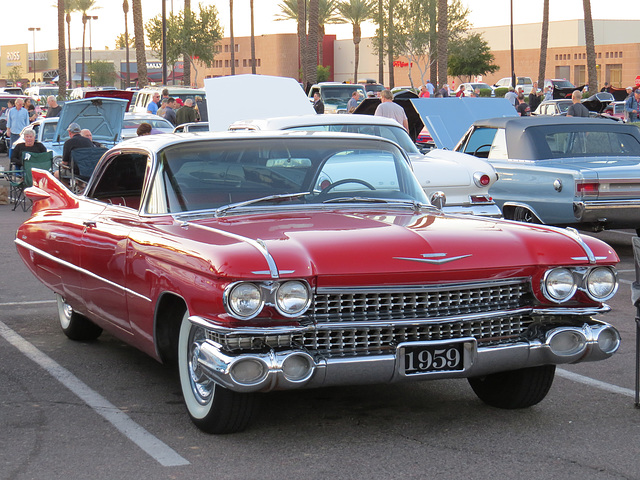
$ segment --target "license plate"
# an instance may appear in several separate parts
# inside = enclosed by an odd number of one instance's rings
[[[403,355],[404,375],[413,375],[437,372],[448,372],[463,371],[465,368],[465,349],[465,342],[457,341],[459,342],[439,342],[416,344],[405,344],[400,350],[400,354]]]

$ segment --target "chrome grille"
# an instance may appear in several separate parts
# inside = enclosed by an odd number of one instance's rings
[[[514,312],[530,304],[531,290],[526,278],[504,282],[488,282],[442,287],[371,288],[319,289],[307,316],[310,325],[297,330],[261,335],[257,329],[251,329],[251,334],[243,334],[241,330],[215,331],[207,329],[207,338],[219,344],[227,351],[251,350],[273,348],[303,348],[328,357],[383,354],[393,352],[396,345],[402,342],[443,340],[472,337],[482,346],[514,343],[526,337],[533,318]]]
[[[395,320],[418,318],[435,318],[507,310],[522,307],[528,302],[529,284],[525,279],[502,283],[488,283],[464,285],[413,288],[374,291],[361,289],[327,290],[319,289],[309,313],[310,318],[318,322],[364,321]]]

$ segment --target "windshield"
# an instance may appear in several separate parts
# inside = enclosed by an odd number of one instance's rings
[[[363,86],[359,85],[338,85],[336,86],[323,86],[321,89],[321,94],[323,102],[326,103],[342,105],[346,106],[354,91],[359,91],[361,99],[366,97],[366,93]]]
[[[327,125],[318,125],[302,126],[290,128],[287,130],[312,131],[325,131],[336,132],[357,133],[381,137],[396,142],[408,153],[419,153],[417,148],[404,128],[386,125],[356,124],[329,124]]]
[[[160,165],[155,175],[146,209],[148,213],[172,213],[216,209],[223,206],[273,196],[288,196],[284,201],[281,197],[266,200],[243,209],[252,211],[258,207],[297,204],[323,204],[328,201],[345,198],[354,201],[377,199],[417,202],[424,204],[428,202],[407,161],[398,148],[386,142],[361,139],[292,137],[275,139],[259,137],[254,139],[192,141],[168,147],[159,154]],[[233,213],[244,210],[238,207]]]

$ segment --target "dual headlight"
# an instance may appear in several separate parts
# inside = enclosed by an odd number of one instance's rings
[[[570,299],[578,289],[585,292],[590,299],[600,302],[610,299],[615,294],[618,285],[617,280],[617,275],[614,269],[610,267],[595,267],[593,268],[554,268],[545,273],[542,283],[542,290],[545,297],[554,302],[558,303],[562,303]]]
[[[305,282],[296,280],[290,281],[261,283],[245,282],[234,283],[227,288],[224,295],[224,304],[229,314],[236,318],[247,320],[255,317],[261,312],[265,305],[273,306],[282,315],[286,317],[295,317],[303,314],[308,308],[311,302],[311,293],[309,285]]]

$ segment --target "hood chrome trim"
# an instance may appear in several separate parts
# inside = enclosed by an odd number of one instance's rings
[[[398,257],[393,257],[394,259],[411,261],[427,263],[432,264],[443,264],[458,260],[472,256],[472,254],[460,255],[461,256],[443,258],[441,257],[446,257],[447,253],[432,253],[430,254],[422,254],[422,258]]]

